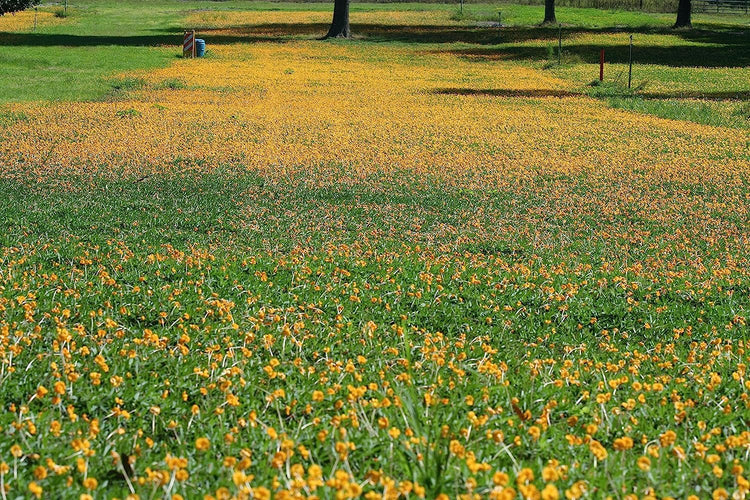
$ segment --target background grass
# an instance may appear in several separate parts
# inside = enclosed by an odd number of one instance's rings
[[[113,2],[91,0],[74,2],[62,23],[21,32],[0,32],[0,101],[103,99],[116,89],[118,75],[125,72],[168,65],[178,56],[185,17],[190,10],[264,11],[307,10],[329,12],[330,6],[324,3],[303,4],[235,1],[217,2],[142,1],[132,0]],[[636,32],[636,78],[640,81],[691,83],[688,90],[699,91],[701,86],[722,76],[715,70],[696,80],[694,67],[724,67],[728,73],[748,65],[747,51],[740,50],[748,45],[748,18],[710,15],[695,15],[696,31],[673,33],[669,29],[673,15],[570,7],[558,7],[558,18],[564,25],[566,60],[585,62],[560,73],[585,85],[594,73],[588,66],[597,61],[599,45],[607,50],[609,62],[623,63],[625,35],[616,43],[609,34],[616,32]],[[535,27],[542,16],[542,7],[510,4],[472,4],[458,17],[455,4],[356,3],[352,6],[355,35],[366,41],[408,44],[436,44],[436,48],[460,51],[477,44],[490,60],[493,54],[534,62],[547,59],[556,44],[557,30]],[[386,30],[356,25],[356,12],[383,11],[385,26],[388,11],[442,12],[446,25],[425,31],[393,26]],[[502,11],[502,23],[514,29],[502,31],[475,27],[478,21],[498,21],[498,11]],[[602,34],[600,43],[594,35],[586,44],[570,44],[569,39],[580,33]],[[313,31],[303,30],[302,37],[319,36],[326,27],[316,25]],[[279,40],[298,33],[298,27],[289,25],[287,34],[280,26]],[[244,39],[213,40],[208,43],[233,43]],[[58,6],[46,5],[41,9],[53,12],[60,11]],[[734,88],[728,83],[719,90],[747,90]],[[674,71],[663,72],[665,60]],[[649,35],[651,40],[644,42],[640,34]],[[253,42],[250,32],[244,41]]]

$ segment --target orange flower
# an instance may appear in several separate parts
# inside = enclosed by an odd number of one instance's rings
[[[210,448],[210,444],[211,444],[209,439],[205,437],[201,437],[196,439],[195,444],[195,448],[199,451],[205,452],[206,451]]]

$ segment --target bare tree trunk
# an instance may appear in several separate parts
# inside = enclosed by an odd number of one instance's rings
[[[325,38],[350,38],[349,12],[349,0],[335,0],[333,18],[331,26]]]
[[[555,13],[555,3],[554,5],[555,0],[545,0],[545,14],[543,24],[552,24],[557,23]]]
[[[676,22],[674,26],[676,28],[691,27],[691,0],[679,0],[677,13],[677,17]]]

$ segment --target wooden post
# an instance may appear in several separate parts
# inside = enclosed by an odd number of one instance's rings
[[[183,48],[183,58],[196,58],[195,34],[195,30],[190,31],[186,31],[184,35]]]
[[[599,81],[602,82],[603,80],[604,70],[604,66],[605,50],[601,48],[600,53],[600,70]]]
[[[559,24],[558,27],[559,31],[558,32],[558,65],[561,65],[561,53],[562,47],[561,28],[561,24]]]

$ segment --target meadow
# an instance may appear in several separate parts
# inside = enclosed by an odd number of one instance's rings
[[[319,41],[331,19],[329,4],[94,0],[74,3],[64,17],[54,5],[30,12],[0,18],[0,474],[0,498],[172,498],[249,498],[742,499],[750,495],[750,231],[749,18],[695,15],[693,30],[670,31],[673,15],[560,7],[564,52],[557,58],[558,27],[538,27],[542,7],[509,4],[456,6],[440,4],[352,4],[353,40]],[[207,57],[195,60],[178,58],[184,28],[195,28],[208,44]],[[635,35],[633,89],[625,81],[629,35]],[[596,84],[600,46],[609,54],[604,84]],[[500,9],[505,27],[491,26]]]

